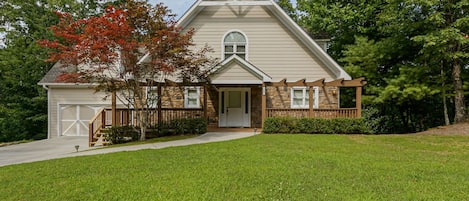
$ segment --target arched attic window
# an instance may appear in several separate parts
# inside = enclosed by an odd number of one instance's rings
[[[244,59],[248,58],[247,57],[247,42],[246,38],[243,34],[238,31],[232,31],[226,35],[223,42],[224,48],[224,59],[225,59],[235,54]]]

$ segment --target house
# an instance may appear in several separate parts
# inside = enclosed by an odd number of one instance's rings
[[[362,87],[365,83],[363,78],[354,80],[272,0],[198,0],[179,20],[178,25],[186,29],[191,28],[196,29],[192,40],[200,47],[207,45],[214,49],[213,57],[219,58],[221,62],[210,72],[211,86],[203,85],[181,86],[173,79],[174,85],[160,88],[149,88],[148,93],[157,93],[162,96],[157,117],[160,120],[171,117],[205,117],[211,127],[235,127],[260,128],[264,118],[274,116],[288,116],[328,118],[341,117],[361,117],[361,105],[360,100]],[[55,80],[62,70],[58,64],[38,83],[48,89],[49,138],[60,136],[91,135],[96,128],[109,123],[109,115],[105,116],[112,103],[111,99],[104,99],[105,93],[95,93],[89,84],[62,83]],[[356,87],[356,108],[339,108],[340,87]],[[115,108],[113,122],[127,121],[132,117]],[[114,108],[123,106],[118,102]]]

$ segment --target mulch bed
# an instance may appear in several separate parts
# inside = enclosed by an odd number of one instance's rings
[[[469,135],[469,122],[463,122],[465,123],[461,123],[447,126],[441,126],[434,128],[432,128],[426,131],[418,133],[416,134],[429,134],[448,135]]]

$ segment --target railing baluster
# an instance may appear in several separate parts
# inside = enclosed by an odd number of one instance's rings
[[[91,147],[96,140],[94,138],[95,134],[100,131],[101,128],[105,128],[104,127],[106,123],[106,117],[105,112],[107,112],[103,109],[101,109],[90,121],[88,124],[89,134],[89,146]]]
[[[284,117],[288,116],[295,117],[301,117],[322,118],[356,118],[357,116],[357,109],[353,108],[349,108],[329,109],[314,109],[312,114],[310,117],[308,109],[283,109],[271,108],[267,108],[266,110],[267,117],[272,117],[279,116]]]

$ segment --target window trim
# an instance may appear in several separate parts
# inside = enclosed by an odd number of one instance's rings
[[[292,87],[291,90],[290,94],[291,100],[291,108],[298,109],[309,109],[309,102],[306,101],[306,97],[309,97],[308,87]],[[313,93],[313,109],[315,109],[319,108],[319,87],[312,87]],[[297,90],[301,90],[303,94],[302,101],[302,105],[294,105],[294,91],[299,91]]]
[[[200,108],[200,87],[184,87],[184,108]],[[197,93],[196,98],[196,105],[190,105],[189,102],[189,90],[193,90],[195,89]]]
[[[235,29],[231,30],[230,30],[224,34],[221,40],[221,58],[224,58],[221,60],[224,60],[228,58],[224,56],[226,55],[225,48],[225,39],[230,33],[237,32],[241,34],[244,38],[246,42],[244,44],[245,48],[244,55],[244,59],[247,60],[248,60],[249,51],[248,53],[249,47],[249,42],[248,38],[245,33],[240,30]],[[235,55],[236,52],[237,46],[239,44],[233,43],[234,45],[233,50]]]

